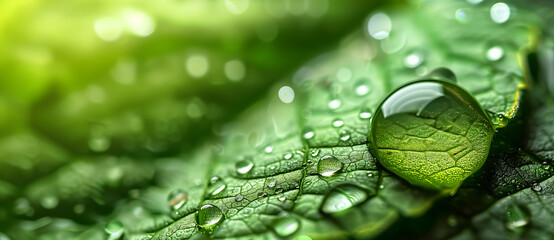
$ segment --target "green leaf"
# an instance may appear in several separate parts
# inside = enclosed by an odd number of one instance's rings
[[[527,46],[528,30],[517,25],[508,25],[503,28],[495,28],[495,23],[481,20],[489,15],[476,15],[475,23],[483,27],[478,28],[446,18],[439,21],[429,18],[429,10],[439,11],[436,6],[429,3],[416,12],[407,14],[401,10],[387,12],[395,27],[388,39],[378,42],[358,31],[346,39],[339,51],[325,55],[302,67],[292,78],[296,95],[292,104],[283,103],[274,95],[258,103],[222,130],[223,144],[217,147],[213,157],[191,160],[191,166],[206,166],[209,170],[203,178],[203,194],[189,195],[196,208],[186,208],[176,221],[156,231],[127,231],[131,238],[175,239],[192,237],[196,234],[208,234],[213,238],[249,238],[256,237],[277,238],[279,234],[279,223],[292,217],[300,224],[294,236],[306,235],[315,238],[362,238],[375,237],[401,217],[417,217],[426,212],[442,194],[414,187],[379,167],[367,149],[367,138],[369,131],[369,113],[373,112],[387,94],[404,83],[416,80],[436,67],[447,67],[453,70],[460,85],[468,89],[491,116],[497,127],[507,126],[505,119],[513,119],[521,100],[520,95],[525,85],[523,68],[519,65],[518,56],[522,46]],[[217,206],[226,217],[212,230],[196,226],[194,210],[206,204]],[[334,199],[349,199],[346,203],[352,206],[335,213],[320,209],[334,191],[344,195]],[[317,168],[318,162],[332,156],[342,163],[340,170],[329,176],[321,176]],[[504,55],[500,59],[488,60],[485,54],[491,46],[489,42],[499,41]],[[406,58],[420,53],[421,63],[413,68]],[[189,184],[180,183],[179,187],[193,192],[200,188]],[[244,170],[244,161],[253,163],[252,169]],[[417,26],[423,22],[432,26],[424,29]],[[450,4],[436,4],[447,9],[453,9]],[[444,36],[438,37],[435,31],[445,31]],[[515,36],[508,42],[504,36]],[[130,219],[124,225],[135,225]],[[348,183],[357,188],[344,188]],[[430,44],[428,48],[423,47],[423,43]],[[456,30],[466,34],[455,34]],[[277,88],[289,83],[278,84]]]

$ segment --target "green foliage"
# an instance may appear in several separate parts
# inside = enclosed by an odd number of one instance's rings
[[[16,113],[10,119],[25,119],[20,125],[1,118],[0,169],[0,238],[30,239],[353,239],[383,238],[460,239],[551,239],[554,234],[549,226],[554,219],[553,207],[550,201],[553,193],[554,103],[547,89],[552,80],[547,63],[553,63],[552,46],[539,33],[551,34],[537,15],[521,7],[505,22],[491,22],[490,3],[471,4],[464,1],[430,1],[393,2],[383,6],[350,4],[328,3],[334,6],[316,20],[301,20],[310,27],[294,26],[299,17],[294,14],[279,19],[279,36],[272,47],[261,44],[251,48],[256,34],[263,42],[271,33],[257,31],[254,22],[275,23],[264,12],[262,3],[251,1],[247,24],[227,15],[227,11],[240,11],[240,4],[225,0],[228,10],[214,3],[207,3],[215,17],[212,21],[195,22],[179,13],[185,8],[172,9],[164,5],[154,8],[162,35],[111,54],[113,47],[98,47],[103,53],[85,52],[99,62],[72,62],[70,56],[56,63],[68,72],[42,70],[48,80],[45,86],[25,90],[23,96],[14,91],[21,85],[2,82],[7,93],[0,97],[0,112]],[[479,112],[479,119],[487,124],[486,149],[469,160],[478,163],[461,178],[445,188],[459,188],[449,194],[416,186],[410,177],[402,176],[372,155],[371,119],[383,100],[398,87],[422,79],[456,79],[458,85],[466,89]],[[226,76],[222,72],[210,71],[199,80],[194,80],[195,71],[185,71],[189,55],[198,56],[198,52],[182,54],[184,38],[191,45],[206,44],[200,54],[209,56],[210,64],[218,66],[237,56],[244,56],[248,74],[239,82],[221,80]],[[356,30],[341,40],[337,47],[294,70],[299,64],[325,49],[350,30],[349,26],[357,23]],[[189,39],[172,32],[171,27],[188,26],[206,31]],[[134,83],[112,81],[108,75],[133,70]],[[16,78],[27,76],[12,63],[1,66]],[[239,23],[245,28],[237,33],[212,34]],[[81,71],[95,73],[82,83],[70,83]],[[390,21],[392,29],[373,29],[372,21]],[[26,110],[18,112],[5,103],[14,100]],[[317,37],[298,34],[308,28]],[[50,35],[52,42],[59,44],[65,42]],[[350,13],[352,21],[338,21]],[[363,14],[370,14],[362,29]],[[228,40],[218,44],[217,39],[223,35]],[[458,113],[468,106],[455,105]],[[57,5],[68,6],[60,0]],[[191,81],[180,81],[185,76]]]

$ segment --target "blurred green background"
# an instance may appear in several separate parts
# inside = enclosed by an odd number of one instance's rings
[[[160,171],[155,165],[162,158],[189,151],[199,144],[213,139],[225,124],[267,92],[276,81],[286,79],[305,62],[335,47],[348,34],[361,28],[372,9],[383,5],[378,1],[351,0],[345,1],[311,0],[180,0],[138,1],[0,0],[0,204],[0,237],[34,238],[33,231],[51,231],[60,224],[68,231],[83,231],[82,225],[63,225],[66,218],[81,224],[93,224],[114,210],[117,201],[128,196],[130,190],[153,184]]]

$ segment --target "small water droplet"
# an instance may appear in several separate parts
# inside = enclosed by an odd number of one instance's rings
[[[317,165],[317,170],[319,174],[320,175],[326,177],[332,176],[334,174],[339,171],[343,168],[343,163],[340,161],[335,157],[331,155],[324,155],[319,161]]]
[[[369,108],[362,108],[359,114],[359,118],[362,119],[370,119],[372,115],[372,114]]]
[[[284,195],[280,195],[278,198],[278,200],[282,202],[286,200],[286,197]]]
[[[312,149],[311,152],[311,156],[315,157],[319,155],[320,151],[319,149]]]
[[[220,177],[218,176],[214,176],[210,178],[210,184],[214,184],[220,180]]]
[[[290,153],[286,154],[282,157],[287,160],[291,159],[293,155]]]
[[[245,198],[241,195],[239,195],[235,197],[235,201],[239,202],[243,200]]]
[[[263,192],[258,192],[258,198],[262,198],[267,196],[267,193]]]
[[[287,86],[284,86],[280,88],[278,94],[279,99],[284,103],[292,103],[294,100],[295,95],[294,91],[291,87]]]
[[[450,81],[455,83],[457,82],[457,78],[453,71],[447,68],[443,67],[433,69],[429,74],[425,75],[426,78],[440,80],[445,80]]]
[[[408,55],[404,58],[404,65],[409,68],[415,68],[419,66],[423,63],[424,59],[422,54],[418,52],[415,52]]]
[[[328,104],[328,107],[333,110],[340,108],[340,107],[342,103],[339,99],[335,99],[331,100]]]
[[[516,204],[512,204],[507,207],[507,208],[505,212],[505,224],[507,228],[515,232],[519,232],[522,231],[525,226],[529,223],[530,219],[530,213],[528,209],[524,206],[521,206]]]
[[[537,183],[533,183],[531,187],[532,190],[536,192],[542,191],[542,187],[541,185]]]
[[[384,189],[385,187],[382,183],[379,187],[379,189]]]
[[[122,223],[116,220],[111,220],[106,226],[104,230],[109,235],[108,238],[108,239],[112,240],[119,239],[121,238],[124,232],[124,227]]]
[[[350,138],[350,133],[346,131],[341,131],[339,135],[340,140],[343,141],[348,141]]]
[[[273,147],[271,146],[266,146],[264,149],[264,150],[266,153],[270,153],[273,152]]]
[[[276,186],[276,181],[272,181],[270,182],[266,185],[270,188],[272,188]]]
[[[351,184],[343,184],[335,187],[327,194],[323,202],[322,206],[322,210],[324,213],[331,214],[335,213],[342,212],[355,206],[361,203],[366,200],[368,196],[365,190],[361,189],[361,188]]]
[[[370,89],[369,88],[366,84],[362,83],[361,83],[355,87],[355,91],[358,96],[363,96],[368,94]]]
[[[344,124],[344,122],[340,119],[336,119],[332,122],[332,126],[338,128],[343,126]]]
[[[197,224],[202,228],[208,230],[212,230],[220,223],[221,223],[224,218],[223,211],[222,213],[221,209],[214,205],[210,204],[207,204],[202,206],[198,212],[197,211],[196,218]]]
[[[497,23],[503,23],[507,21],[510,17],[510,9],[508,5],[502,2],[498,2],[493,5],[490,10],[490,16],[493,21]]]
[[[542,162],[542,166],[541,166],[544,170],[548,170],[547,171],[551,169],[551,165],[547,162],[545,161],[546,162]]]
[[[498,45],[495,45],[486,49],[486,59],[490,61],[498,61],[504,57],[505,53],[504,49],[502,46]]]
[[[378,40],[386,39],[389,35],[392,27],[392,23],[390,18],[387,14],[381,13],[377,13],[370,18],[367,26],[370,36]]]
[[[254,164],[252,161],[248,160],[244,160],[240,161],[235,164],[236,172],[241,175],[247,174],[253,168]]]
[[[314,130],[310,128],[306,128],[303,132],[303,138],[306,139],[312,139],[315,135],[314,131],[312,131]]]
[[[282,188],[278,187],[277,189],[276,187],[275,194],[279,194],[283,192],[285,190]]]
[[[287,216],[276,220],[273,224],[273,229],[277,235],[281,236],[282,237],[286,237],[290,236],[296,232],[300,227],[300,221],[295,217],[291,216]]]
[[[217,176],[215,176],[210,179],[209,193],[210,191],[211,193],[211,195],[216,195],[220,193],[226,188],[226,184],[222,179]]]
[[[373,177],[373,175],[374,174],[370,173],[366,176],[371,177]]]
[[[176,210],[180,209],[186,202],[188,197],[185,191],[184,191],[180,189],[176,189],[169,193],[167,200],[171,209],[175,211]]]

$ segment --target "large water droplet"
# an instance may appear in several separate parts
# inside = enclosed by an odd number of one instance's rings
[[[108,238],[109,240],[113,240],[120,239],[122,236],[124,232],[124,227],[122,223],[116,220],[111,220],[106,226],[104,230],[108,234]]]
[[[273,228],[276,234],[282,237],[286,237],[290,236],[296,232],[300,227],[300,222],[296,217],[290,216],[286,216],[288,217],[284,217],[277,220],[273,223]]]
[[[319,161],[317,165],[317,170],[320,175],[326,177],[331,176],[342,169],[344,164],[335,157],[331,155],[324,155]]]
[[[208,230],[212,230],[220,223],[221,223],[224,218],[223,211],[222,213],[221,209],[214,205],[210,204],[207,204],[202,206],[198,212],[197,211],[196,218],[197,224],[202,228]]]
[[[335,213],[342,212],[355,206],[365,201],[368,197],[366,191],[354,185],[349,184],[345,184],[334,187],[326,196],[322,205],[322,210],[324,213],[331,214]]]
[[[520,206],[516,204],[510,204],[512,205],[508,206],[505,212],[505,224],[507,228],[513,231],[517,232],[522,231],[525,226],[529,223],[530,219],[530,213],[528,209],[524,206]]]
[[[185,191],[184,191],[180,189],[176,189],[169,193],[167,200],[170,207],[173,211],[180,209],[186,202],[188,197]]]
[[[492,124],[480,105],[468,92],[451,82],[435,80],[420,80],[406,85],[395,91],[385,99],[373,117],[370,136],[371,148],[378,161],[387,169],[415,185],[431,189],[452,189],[460,185],[462,181],[482,166],[487,157],[494,132]]]
[[[252,161],[248,160],[244,160],[237,162],[235,165],[236,171],[237,173],[242,175],[246,174],[253,168],[254,164]]]

